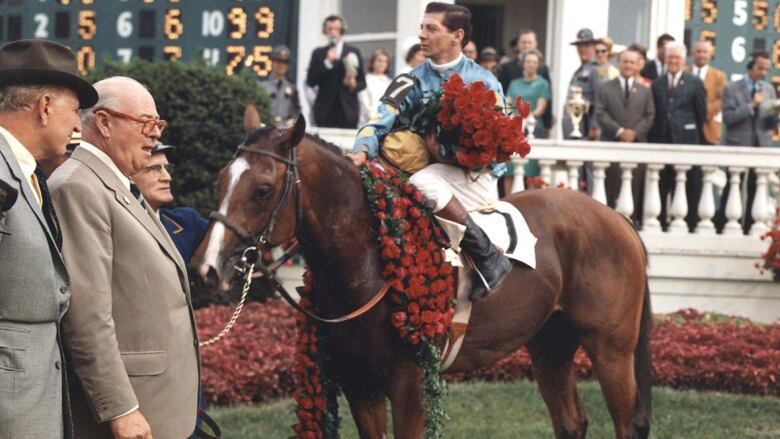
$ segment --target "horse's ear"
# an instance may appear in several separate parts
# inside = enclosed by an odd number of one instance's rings
[[[294,147],[298,145],[302,140],[305,134],[306,128],[306,122],[304,116],[300,113],[293,127],[288,130],[289,139],[289,143],[290,147]]]
[[[246,106],[244,114],[243,120],[245,135],[247,135],[262,126],[261,116],[259,112],[253,103],[249,101]]]

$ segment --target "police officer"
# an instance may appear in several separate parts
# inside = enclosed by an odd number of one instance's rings
[[[272,63],[271,73],[266,80],[261,82],[271,98],[271,111],[273,118],[273,124],[279,127],[288,127],[292,125],[301,111],[297,90],[294,84],[288,80],[286,76],[289,69],[290,55],[290,50],[287,46],[279,45],[272,50],[270,56]]]
[[[152,151],[152,156],[145,167],[132,177],[134,183],[138,186],[145,201],[158,217],[187,265],[203,238],[208,227],[208,221],[200,216],[194,209],[186,207],[170,208],[161,207],[172,203],[174,198],[171,191],[171,183],[172,165],[167,161],[166,151],[172,150],[174,146],[157,144]]]
[[[582,119],[580,131],[586,135],[589,140],[597,140],[599,136],[598,127],[595,114],[595,97],[596,89],[607,80],[607,75],[596,59],[595,46],[600,40],[594,39],[593,32],[586,27],[577,32],[575,41],[570,44],[575,45],[582,65],[575,71],[570,82],[567,100],[571,98],[571,86],[581,87],[584,99],[590,103],[587,116]],[[564,111],[563,124],[563,137],[569,139],[573,128],[571,120],[566,111]]]

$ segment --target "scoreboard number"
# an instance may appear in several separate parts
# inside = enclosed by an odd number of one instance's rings
[[[245,11],[239,7],[234,7],[230,9],[228,15],[228,19],[230,22],[233,29],[229,33],[229,37],[237,40],[242,38],[246,34],[247,28],[247,15]]]
[[[47,28],[49,21],[49,17],[45,14],[39,13],[34,16],[34,20],[36,23],[36,29],[34,34],[35,38],[48,38],[49,34]]]
[[[82,75],[85,75],[91,70],[95,67],[95,61],[96,57],[95,52],[93,48],[89,46],[84,46],[77,51],[76,56],[77,60],[77,64],[79,71]]]
[[[97,29],[95,21],[95,10],[83,10],[79,11],[78,18],[78,32],[81,38],[85,40],[92,40],[95,34]]]
[[[765,30],[768,24],[768,2],[764,0],[753,0],[753,18],[752,22],[755,29],[758,30]]]
[[[181,10],[178,8],[167,9],[164,18],[164,35],[170,40],[177,40],[184,33],[184,27],[181,18]]]
[[[269,38],[274,31],[274,13],[270,8],[266,7],[260,7],[257,11],[255,15],[256,20],[258,25],[257,36],[259,38]]]
[[[734,16],[732,21],[734,25],[738,26],[742,26],[746,24],[748,20],[748,15],[747,11],[748,1],[746,0],[735,0],[734,7]]]
[[[117,22],[117,34],[122,38],[127,38],[131,36],[133,31],[132,12],[128,11],[123,11],[118,15]]]
[[[221,11],[217,10],[212,11],[203,11],[202,18],[202,36],[207,37],[216,37],[221,35],[224,29],[224,16]]]
[[[182,57],[182,48],[178,46],[166,46],[163,48],[163,52],[167,60],[171,61],[175,61]]]
[[[228,55],[228,62],[226,66],[226,75],[232,75],[241,62],[241,61],[246,55],[246,50],[244,46],[231,45],[226,48],[226,51]]]
[[[702,0],[701,9],[700,15],[703,22],[707,24],[712,24],[717,21],[718,15],[717,0]]]

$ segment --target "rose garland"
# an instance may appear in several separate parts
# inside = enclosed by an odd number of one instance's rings
[[[513,153],[525,157],[531,150],[523,130],[523,121],[530,112],[530,104],[518,97],[516,104],[518,115],[511,117],[502,111],[495,92],[487,87],[484,81],[477,81],[466,84],[461,76],[455,73],[442,85],[442,90],[431,94],[422,99],[406,114],[398,115],[398,127],[406,127],[423,136],[433,132],[437,134],[443,157],[453,157],[462,166],[471,170],[478,170],[495,162],[501,163],[509,161]]]
[[[334,438],[338,437],[339,419],[337,398],[339,391],[338,385],[322,373],[322,368],[326,360],[320,341],[326,328],[310,320],[300,311],[297,316],[298,337],[296,349],[294,374],[296,385],[294,397],[297,406],[296,413],[299,423],[292,427],[299,439],[313,439]],[[311,305],[311,299],[313,287],[313,278],[308,270],[304,275],[304,287],[297,289],[301,297],[299,304],[308,309]]]
[[[408,342],[412,348],[419,366],[425,373],[422,383],[426,421],[425,428],[425,438],[437,438],[442,436],[443,425],[447,417],[443,404],[446,386],[440,375],[441,353],[434,343],[435,338],[444,335],[450,326],[454,312],[454,285],[453,268],[444,258],[443,248],[448,245],[448,241],[429,208],[425,207],[423,194],[407,181],[406,176],[392,168],[384,169],[369,161],[360,171],[371,209],[377,219],[381,254],[384,263],[383,275],[391,284],[389,296],[395,307],[390,320],[402,339]]]

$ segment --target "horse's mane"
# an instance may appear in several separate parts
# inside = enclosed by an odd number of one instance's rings
[[[315,144],[344,159],[348,159],[343,155],[341,148],[316,134],[306,134],[306,138],[312,140]]]

